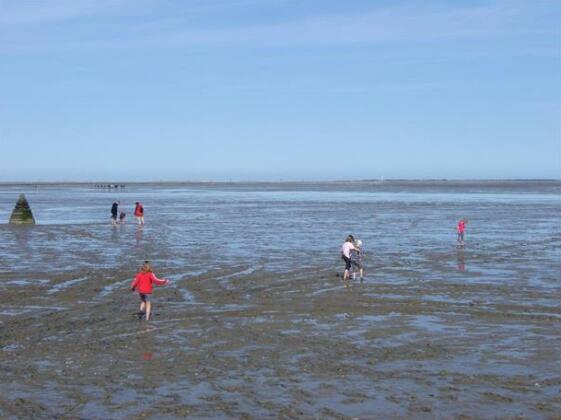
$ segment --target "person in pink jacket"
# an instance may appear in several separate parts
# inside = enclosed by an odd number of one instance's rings
[[[151,310],[151,305],[150,296],[153,291],[153,284],[162,285],[170,284],[169,281],[165,279],[158,279],[152,271],[151,265],[149,261],[145,261],[141,268],[139,273],[135,277],[131,285],[131,291],[138,291],[141,299],[139,317],[141,318],[145,313],[146,317],[146,320],[150,320]]]
[[[457,240],[460,245],[464,245],[464,242],[465,232],[467,221],[466,219],[462,219],[458,222],[457,229],[457,236],[458,234]]]

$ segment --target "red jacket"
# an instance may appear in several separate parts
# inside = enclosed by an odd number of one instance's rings
[[[135,207],[134,215],[137,217],[142,217],[144,214],[144,210],[142,205],[140,204]]]
[[[131,285],[131,289],[136,289],[139,293],[144,294],[152,294],[153,288],[152,284],[162,285],[166,284],[167,280],[163,279],[159,279],[151,272],[139,272],[136,276]]]

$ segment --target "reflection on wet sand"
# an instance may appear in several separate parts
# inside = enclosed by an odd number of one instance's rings
[[[12,229],[15,239],[15,245],[20,253],[21,253],[22,257],[27,258],[31,257],[32,250],[31,245],[30,247],[33,231],[34,226],[24,225],[14,226]]]
[[[466,271],[465,255],[464,254],[463,250],[457,252],[457,263],[458,271],[462,272]]]
[[[143,236],[144,229],[144,225],[137,225],[135,233],[135,238],[137,246],[138,245],[141,243]]]

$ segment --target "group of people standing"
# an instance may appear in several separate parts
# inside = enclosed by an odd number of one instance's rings
[[[361,280],[363,280],[364,273],[363,258],[363,242],[359,239],[355,240],[354,235],[348,235],[341,248],[341,256],[345,263],[345,269],[343,277],[345,281],[349,280],[352,273],[353,280],[355,280],[357,269]],[[458,247],[463,247],[465,244],[465,232],[468,219],[463,218],[458,222],[457,229],[457,237]]]
[[[125,224],[126,214],[123,210],[119,214],[119,209],[120,201],[114,201],[111,208],[111,223],[114,225],[121,224]],[[140,202],[136,202],[135,205],[134,215],[139,225],[144,225],[145,222],[144,217],[144,207]]]

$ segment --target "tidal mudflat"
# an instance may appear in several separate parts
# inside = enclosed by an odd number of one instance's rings
[[[0,225],[0,369],[0,416],[11,418],[69,417],[76,418],[180,417],[257,418],[382,418],[556,418],[561,415],[561,230],[561,183],[549,182],[461,183],[363,183],[315,184],[217,184],[129,185],[121,191],[101,191],[85,185],[0,186],[0,222],[6,223],[19,193],[25,192],[38,224],[34,226]],[[148,323],[137,320],[138,297],[127,288],[142,260],[151,259],[158,276],[172,279],[172,285],[155,289],[153,300],[156,317]],[[339,246],[349,232],[365,243],[366,279],[345,284],[340,280]],[[116,198],[129,215],[127,225],[110,226],[109,208]],[[469,218],[466,248],[455,247],[455,224],[460,217]],[[146,227],[137,227],[132,220],[132,207],[140,199],[146,208]]]

